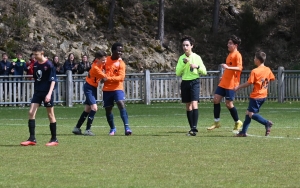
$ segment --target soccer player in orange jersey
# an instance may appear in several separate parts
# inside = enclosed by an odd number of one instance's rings
[[[104,83],[103,89],[103,95],[104,109],[105,107],[107,121],[110,127],[109,135],[113,136],[116,132],[116,128],[114,123],[114,119],[112,111],[115,101],[117,105],[124,125],[125,133],[127,136],[133,134],[129,126],[128,117],[124,102],[125,98],[124,88],[123,84],[125,77],[125,72],[126,66],[124,62],[121,58],[123,51],[123,45],[120,43],[114,43],[111,49],[112,55],[107,57],[107,61],[105,67],[105,72],[108,78]]]
[[[97,100],[97,88],[100,80],[103,79],[107,79],[105,73],[103,72],[103,68],[106,62],[106,53],[103,51],[99,51],[95,53],[95,59],[93,62],[91,69],[90,69],[86,78],[86,82],[83,87],[85,96],[86,96],[85,104],[85,108],[72,132],[77,135],[82,135],[81,129],[80,128],[84,122],[87,117],[88,117],[86,128],[84,135],[90,136],[94,136],[95,134],[91,132],[91,128],[93,120],[98,108],[97,107],[96,98]]]
[[[223,75],[217,88],[215,92],[213,101],[214,103],[214,124],[210,127],[206,129],[210,130],[214,130],[213,129],[221,127],[220,121],[220,117],[221,107],[220,103],[223,97],[225,97],[225,102],[228,109],[235,123],[233,130],[234,133],[238,133],[238,132],[241,127],[243,123],[239,119],[237,111],[233,103],[234,98],[235,94],[234,88],[239,85],[241,72],[243,67],[242,66],[242,57],[238,50],[238,46],[241,44],[241,39],[234,35],[229,38],[227,46],[229,53],[226,60],[226,64],[222,64],[224,71]]]
[[[247,82],[240,85],[235,88],[235,91],[239,90],[239,89],[247,87],[253,84],[253,90],[250,95],[249,104],[248,108],[246,112],[245,120],[243,124],[243,129],[236,135],[239,137],[246,137],[247,135],[247,130],[250,125],[251,119],[253,119],[260,123],[264,125],[266,130],[265,135],[266,136],[270,135],[271,128],[273,124],[272,121],[267,120],[262,117],[262,116],[258,114],[260,108],[266,100],[268,87],[270,81],[275,80],[275,77],[270,68],[265,66],[264,63],[266,59],[266,54],[263,52],[259,51],[255,53],[255,55],[254,62],[257,67],[251,71],[250,76]]]

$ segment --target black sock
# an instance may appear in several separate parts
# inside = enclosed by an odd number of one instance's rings
[[[214,104],[214,117],[215,119],[220,118],[220,116],[221,108],[220,103],[218,104]]]
[[[198,117],[199,116],[198,109],[194,109],[192,110],[193,116],[193,125],[192,129],[196,130],[197,129]]]
[[[51,137],[51,141],[57,140],[56,135],[56,122],[52,123],[50,123],[49,128],[50,126]]]
[[[230,109],[229,110],[231,115],[234,121],[237,122],[239,120],[237,111],[235,107],[234,107]]]
[[[84,111],[83,111],[77,123],[76,127],[79,128],[81,127],[89,113]]]
[[[96,113],[96,111],[91,110],[88,116],[87,125],[86,126],[86,130],[90,130],[93,122],[94,117]]]
[[[30,135],[29,140],[34,141],[35,139],[35,119],[29,119],[28,124],[29,131]]]
[[[193,111],[186,111],[187,115],[188,122],[190,126],[191,130],[193,126]]]

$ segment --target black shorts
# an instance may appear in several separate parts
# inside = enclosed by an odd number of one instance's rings
[[[190,103],[192,101],[199,101],[200,87],[200,83],[199,79],[194,79],[196,80],[183,80],[181,83],[181,92],[182,102],[185,103]]]
[[[50,102],[49,100],[49,102],[45,102],[45,98],[48,93],[47,91],[35,91],[31,100],[31,103],[37,103],[41,105],[42,102],[44,102],[44,107],[53,107],[54,105],[54,96],[52,91]]]

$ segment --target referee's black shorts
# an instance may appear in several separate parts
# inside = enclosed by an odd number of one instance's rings
[[[190,80],[182,80],[181,85],[181,92],[182,102],[185,103],[190,103],[192,101],[199,101],[200,88],[200,84],[199,77],[198,79]]]

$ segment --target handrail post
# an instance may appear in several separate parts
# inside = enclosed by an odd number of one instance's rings
[[[278,66],[278,101],[279,103],[283,103],[284,101],[285,96],[285,92],[284,79],[285,79],[284,76],[284,67],[280,66],[279,68]]]
[[[67,74],[66,83],[66,106],[71,107],[73,106],[73,84],[72,71],[69,70],[65,73]]]
[[[144,102],[146,105],[150,105],[151,103],[151,85],[150,72],[147,68],[144,72],[145,76],[144,74],[144,84],[145,88],[144,97]]]

